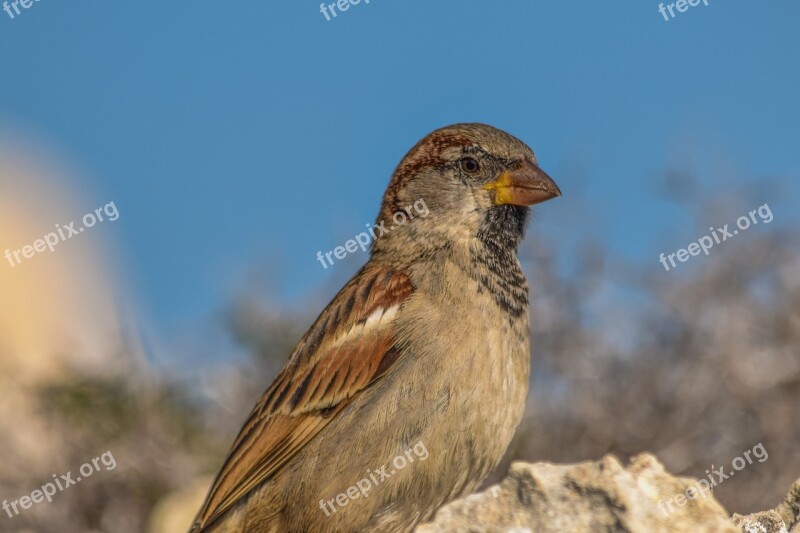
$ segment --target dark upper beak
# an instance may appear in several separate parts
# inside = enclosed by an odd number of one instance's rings
[[[518,168],[502,172],[498,179],[485,185],[484,188],[494,192],[494,201],[495,205],[507,204],[521,206],[530,206],[553,198],[561,195],[561,191],[553,180],[535,164],[527,160]]]

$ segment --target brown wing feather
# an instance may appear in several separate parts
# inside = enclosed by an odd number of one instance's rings
[[[391,324],[370,328],[364,327],[370,317],[400,304],[414,292],[411,281],[405,274],[384,269],[364,268],[345,286],[318,318],[301,340],[284,368],[256,405],[240,432],[197,517],[193,531],[201,532],[256,487],[276,473],[347,405],[349,399],[379,378],[394,361],[398,353],[393,348],[395,340]]]

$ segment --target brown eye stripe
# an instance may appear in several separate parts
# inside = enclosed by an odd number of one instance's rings
[[[448,159],[443,155],[451,149],[455,148],[459,149],[473,145],[475,141],[463,135],[440,132],[435,132],[421,141],[409,151],[403,163],[396,169],[393,181],[403,183],[425,168],[435,168],[447,165]]]

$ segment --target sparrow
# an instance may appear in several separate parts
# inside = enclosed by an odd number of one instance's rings
[[[300,341],[288,361],[247,418],[191,527],[191,533],[411,531],[448,501],[475,490],[501,460],[522,417],[526,401],[530,364],[528,286],[517,256],[531,206],[562,194],[556,184],[538,165],[533,151],[517,138],[491,126],[473,123],[448,126],[429,133],[408,152],[396,169],[383,198],[377,221],[406,220],[372,242],[369,260],[326,307]],[[412,207],[421,200],[428,208],[428,216],[409,216]],[[358,488],[370,477],[370,491]],[[425,457],[408,452],[425,449]]]

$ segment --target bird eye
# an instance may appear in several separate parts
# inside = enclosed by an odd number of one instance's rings
[[[475,158],[471,157],[465,157],[460,160],[460,165],[461,169],[468,173],[474,173],[478,171],[480,167],[478,162]]]

